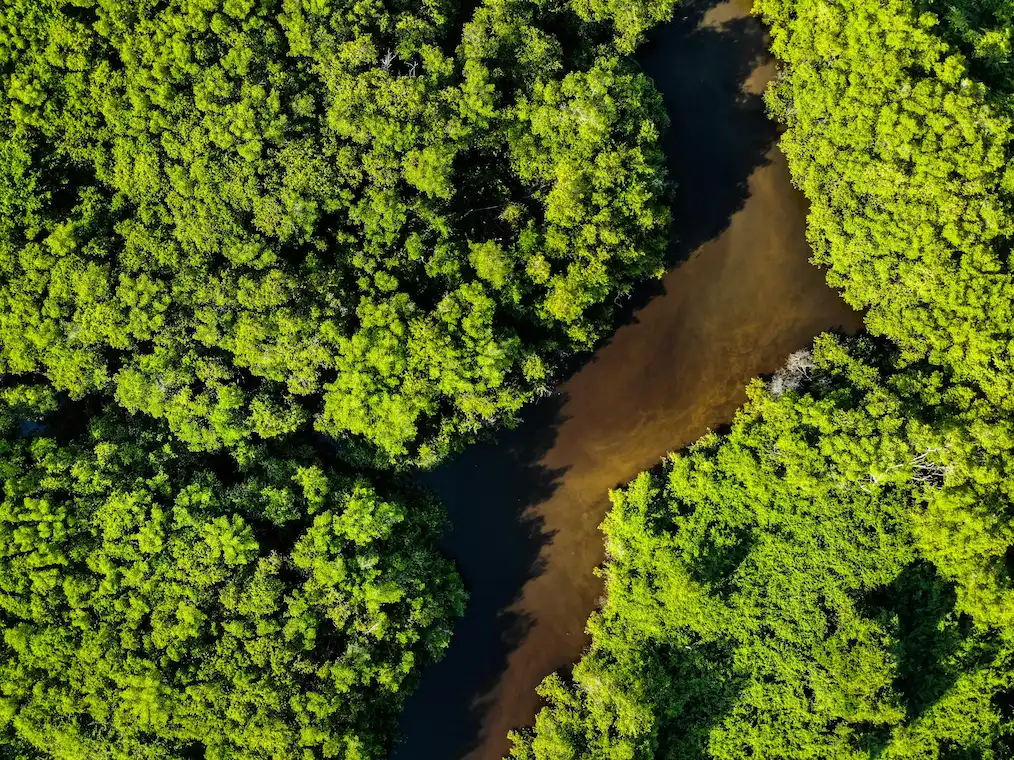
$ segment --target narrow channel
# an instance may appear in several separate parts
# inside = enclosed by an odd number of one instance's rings
[[[507,730],[532,723],[540,702],[534,689],[547,674],[573,664],[587,644],[584,626],[602,591],[594,570],[604,559],[599,525],[608,508],[607,491],[657,463],[665,454],[728,422],[745,399],[744,386],[752,377],[775,370],[786,356],[826,329],[857,330],[860,320],[825,283],[822,272],[811,265],[804,230],[806,203],[790,182],[783,157],[776,147],[777,128],[766,118],[760,93],[775,73],[762,24],[748,13],[748,0],[682,2],[673,21],[659,29],[638,54],[639,63],[661,91],[672,123],[664,141],[671,173],[677,184],[670,272],[606,345],[549,397],[531,409],[520,428],[502,433],[495,442],[474,445],[425,479],[447,505],[452,525],[443,548],[457,563],[472,596],[464,619],[459,623],[446,659],[427,670],[402,719],[404,742],[394,751],[395,760],[500,760],[508,750]]]

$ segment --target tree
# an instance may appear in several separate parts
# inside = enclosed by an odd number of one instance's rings
[[[435,537],[441,521],[436,505],[422,496],[381,490],[364,478],[343,475],[315,463],[309,452],[289,442],[285,457],[260,449],[240,465],[224,457],[209,459],[193,454],[144,416],[127,421],[112,413],[93,420],[86,434],[67,438],[57,427],[42,436],[21,438],[9,433],[2,442],[0,521],[0,754],[63,758],[344,758],[358,760],[387,756],[400,707],[423,665],[438,657],[448,644],[452,620],[463,612],[464,592],[453,567],[436,552]]]

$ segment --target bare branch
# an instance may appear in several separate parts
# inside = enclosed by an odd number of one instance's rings
[[[798,391],[810,377],[814,363],[812,357],[812,352],[808,349],[802,349],[789,355],[784,366],[775,373],[768,385],[769,391],[776,399],[788,391]]]

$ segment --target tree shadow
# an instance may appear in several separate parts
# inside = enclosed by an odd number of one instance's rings
[[[991,700],[991,705],[1000,717],[1004,726],[1014,726],[1014,690],[1008,689],[995,694]],[[1014,733],[1005,733],[994,740],[992,749],[996,756],[1002,758],[1009,758],[1014,757]]]
[[[982,667],[996,667],[996,657],[1005,658],[1003,641],[996,631],[977,630],[972,619],[956,610],[957,595],[954,583],[944,580],[930,563],[920,560],[909,566],[887,587],[876,591],[867,597],[867,611],[884,622],[896,641],[897,674],[894,685],[906,710],[905,725],[911,725],[948,695],[958,682],[960,676]],[[1013,757],[1014,739],[1008,731],[1000,730],[987,744],[974,737],[969,744],[962,744],[953,738],[941,738],[938,748],[940,760],[976,760],[983,757],[989,743],[996,757]],[[1009,726],[1014,713],[1014,692],[1001,690],[992,695],[990,702],[1003,724]],[[883,756],[889,742],[889,731],[871,732],[871,757],[875,760]]]
[[[674,716],[659,725],[657,735],[658,758],[678,758],[682,760],[703,760],[710,757],[708,745],[711,732],[731,710],[743,687],[745,679],[735,676],[733,647],[728,642],[708,642],[691,646],[670,647],[657,652],[658,663],[666,676],[657,692],[657,710],[659,715]]]
[[[695,250],[727,229],[734,214],[743,208],[750,194],[748,180],[756,169],[768,163],[767,154],[777,141],[779,126],[767,116],[761,94],[746,90],[751,74],[761,65],[771,60],[766,29],[760,20],[734,9],[720,22],[721,8],[735,8],[728,0],[687,0],[679,3],[673,20],[654,29],[634,58],[644,73],[653,79],[671,123],[661,139],[672,189],[670,206],[673,220],[665,264],[670,269],[687,260]],[[660,281],[651,281],[638,286],[620,314],[620,324],[635,321],[635,312],[666,291]]]
[[[895,642],[893,646],[897,667],[894,684],[905,712],[905,725],[912,725],[929,709],[948,693],[969,663],[959,661],[958,653],[972,629],[971,619],[955,613],[956,595],[954,584],[941,578],[932,564],[920,560],[908,566],[889,584],[866,595],[859,606],[865,614],[881,623]],[[891,732],[887,727],[868,726],[866,732],[864,745],[874,759],[882,757],[890,744]],[[940,746],[940,757],[955,760],[981,756],[981,748],[960,746],[946,742]]]
[[[419,689],[409,698],[401,719],[402,740],[394,749],[391,760],[450,760],[464,756],[478,743],[487,706],[478,702],[496,686],[507,665],[508,657],[526,637],[534,622],[529,617],[511,610],[529,580],[543,573],[542,549],[553,537],[530,510],[552,497],[566,468],[552,470],[539,463],[555,442],[565,398],[557,394],[529,409],[521,425],[489,440],[477,443],[435,470],[420,476],[421,483],[436,492],[448,512],[451,527],[441,542],[441,550],[455,562],[471,595],[464,616],[455,626],[452,642],[444,659],[424,670]]]
[[[906,711],[906,722],[913,722],[944,695],[956,681],[958,672],[953,659],[969,630],[971,621],[954,617],[956,594],[953,584],[940,578],[931,564],[920,561],[909,566],[899,574],[891,584],[868,595],[865,602],[866,613],[883,624],[895,640],[894,651],[897,662],[895,685]]]
[[[749,528],[734,529],[721,532],[713,528],[704,539],[699,549],[699,554],[688,563],[690,576],[696,581],[707,585],[715,597],[727,602],[737,588],[737,570],[749,554],[756,541],[753,530]]]
[[[757,168],[767,163],[766,155],[777,139],[778,127],[767,115],[761,94],[746,91],[751,74],[769,59],[767,33],[759,18],[739,16],[723,20],[719,7],[731,4],[717,0],[690,0],[680,3],[674,20],[655,29],[636,58],[643,72],[652,77],[660,93],[671,122],[661,140],[671,180],[675,185],[672,201],[673,240],[668,253],[668,266],[677,264],[703,243],[715,238],[729,226],[732,215],[743,207],[749,195],[748,178]],[[714,9],[713,19],[705,18]]]

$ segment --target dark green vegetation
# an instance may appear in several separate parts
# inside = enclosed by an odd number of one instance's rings
[[[259,448],[242,464],[199,457],[143,416],[130,421],[111,415],[98,418],[77,435],[22,438],[8,434],[0,445],[0,756],[130,760],[180,758],[350,758],[385,758],[400,707],[421,666],[438,656],[449,642],[453,620],[463,611],[464,593],[454,568],[435,551],[442,512],[424,497],[381,491],[367,480],[322,469],[308,448],[289,444],[284,453]]]
[[[1011,65],[1014,6],[1007,2],[913,3],[909,0],[760,0],[759,9],[772,28],[773,49],[786,68],[767,95],[772,110],[788,127],[782,142],[795,181],[811,201],[808,232],[818,262],[854,306],[866,309],[869,330],[890,340],[819,338],[813,352],[798,352],[766,385],[758,381],[727,435],[711,435],[613,495],[614,508],[603,526],[607,539],[606,600],[589,624],[593,644],[568,680],[554,675],[541,688],[548,702],[533,730],[514,735],[516,760],[741,760],[1006,760],[1014,756],[1014,552],[1014,284],[1009,267],[1014,182]]]
[[[40,374],[75,398],[94,392],[110,393],[127,410],[162,418],[192,449],[213,451],[291,432],[310,420],[325,434],[362,441],[377,461],[432,462],[465,436],[514,413],[543,386],[560,357],[591,345],[607,326],[617,298],[637,280],[659,271],[667,224],[662,159],[656,143],[665,117],[651,83],[620,57],[672,3],[586,2],[550,5],[524,0],[490,0],[471,12],[448,2],[351,3],[266,0],[15,0],[0,13],[0,372],[16,375]]]

